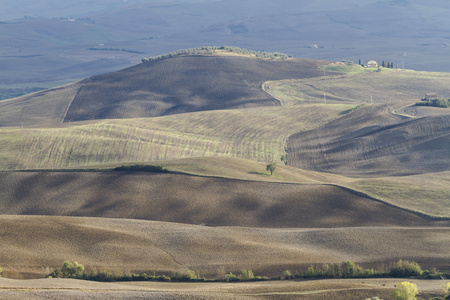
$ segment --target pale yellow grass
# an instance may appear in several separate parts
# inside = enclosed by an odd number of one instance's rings
[[[427,214],[440,217],[450,217],[450,208],[448,204],[450,197],[450,172],[439,172],[408,176],[379,178],[370,179],[356,180],[348,185],[356,189],[363,191],[367,194],[392,204]]]
[[[331,75],[317,78],[274,81],[265,82],[263,86],[264,90],[287,105],[298,103],[322,103],[326,101],[328,103],[362,103],[371,104],[407,102],[412,103],[419,102],[427,92],[434,92],[438,93],[439,97],[450,98],[448,87],[448,83],[450,80],[450,75],[446,73],[418,72],[410,70],[388,70],[384,72],[365,72],[356,74],[336,75]]]
[[[190,157],[206,157],[211,156],[243,158],[263,162],[279,161],[284,152],[288,137],[293,133],[318,127],[333,119],[337,118],[341,112],[353,106],[331,105],[327,106],[311,105],[313,106],[264,108],[201,112],[146,119],[134,119],[110,120],[77,124],[73,124],[50,128],[5,129],[0,131],[0,169],[73,168],[96,164],[139,161],[144,162]]]

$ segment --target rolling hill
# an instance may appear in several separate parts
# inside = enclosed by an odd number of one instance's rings
[[[0,253],[0,264],[6,277],[34,278],[43,276],[66,260],[77,261],[93,269],[117,272],[171,272],[191,269],[211,277],[217,276],[218,270],[237,273],[251,268],[256,274],[278,276],[284,270],[302,270],[313,264],[330,264],[350,260],[371,267],[389,267],[400,258],[418,261],[425,268],[449,269],[449,158],[447,149],[450,118],[446,110],[412,107],[410,97],[392,97],[389,103],[360,106],[365,101],[357,97],[366,87],[360,82],[372,82],[371,91],[378,91],[378,98],[388,99],[397,84],[399,96],[410,88],[404,81],[423,82],[420,88],[445,89],[447,75],[432,74],[433,79],[423,80],[428,74],[414,74],[408,71],[365,71],[354,74],[337,74],[322,68],[328,62],[297,59],[271,60],[222,53],[218,55],[189,55],[148,62],[117,72],[96,76],[58,88],[0,102]],[[308,292],[338,296],[343,299],[358,295],[370,296],[373,290],[387,296],[389,288],[317,281],[313,286],[286,286],[282,281],[272,287],[230,288],[231,298],[248,297],[240,293],[254,293],[251,298],[277,297],[286,292],[286,299]],[[206,285],[187,290],[152,292],[154,297],[229,297],[220,286]],[[107,297],[111,295],[103,285],[94,292],[67,290],[39,291],[48,284],[62,284],[54,279],[40,283],[34,282],[30,298],[36,294],[59,296]],[[118,165],[159,165],[171,171],[163,174],[129,171],[111,171]],[[19,283],[1,279],[0,295],[17,296],[9,288]],[[149,296],[124,285],[124,296]],[[264,167],[271,161],[279,164],[271,177]],[[328,98],[327,103],[319,103],[324,92]],[[203,291],[205,287],[213,289],[216,295]],[[79,282],[67,281],[67,286],[77,286]],[[339,86],[332,99],[329,92]],[[287,166],[280,161],[287,156]]]
[[[86,120],[150,117],[197,111],[280,105],[279,101],[261,90],[260,86],[264,81],[291,78],[303,78],[323,75],[317,68],[327,62],[297,59],[281,60],[265,60],[247,56],[207,55],[197,55],[195,56],[183,56],[144,63],[119,71],[92,77],[72,85],[29,95],[17,99],[0,102],[0,126],[20,126],[22,122],[25,126],[34,125],[47,125]]]
[[[429,218],[424,215],[418,215],[373,199],[349,189],[323,183],[311,184],[278,183],[168,174],[153,174],[134,172],[113,172],[4,172],[0,174],[0,210],[7,215],[50,215],[139,219],[190,224],[205,224],[211,226],[228,226],[270,228],[326,228],[368,226],[446,226],[450,225],[449,221]]]
[[[291,136],[288,142],[289,164],[293,166],[323,172],[329,172],[349,176],[361,177],[390,175],[395,176],[447,171],[450,167],[450,153],[447,149],[450,145],[450,115],[431,116],[414,119],[410,119],[390,113],[393,109],[383,105],[377,106],[365,107],[351,114],[345,116],[316,129]]]
[[[333,263],[351,260],[363,263],[383,263],[387,266],[399,259],[413,259],[425,265],[431,266],[448,267],[449,228],[415,227],[366,227],[315,229],[289,228],[285,229],[275,228],[217,227],[125,219],[60,217],[56,216],[0,216],[2,242],[0,248],[4,254],[0,259],[0,264],[5,268],[27,271],[35,275],[44,273],[46,268],[59,266],[63,260],[80,261],[93,268],[106,269],[120,273],[129,272],[146,272],[150,274],[154,271],[169,273],[176,271],[190,269],[214,277],[220,267],[225,267],[226,272],[238,272],[243,269],[251,269],[260,274],[278,275],[285,269],[297,270],[311,264]]]

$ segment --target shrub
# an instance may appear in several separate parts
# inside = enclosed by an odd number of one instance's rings
[[[291,270],[286,270],[282,272],[282,278],[287,279],[292,279],[294,277],[290,271]]]
[[[322,272],[319,270],[314,269],[314,268],[312,265],[305,271],[304,276],[304,277],[309,278],[320,277],[322,276]]]
[[[450,300],[450,282],[445,282],[447,283],[442,284],[442,288],[444,293],[444,295],[443,299],[448,299]]]
[[[171,279],[171,278],[165,275],[162,275],[158,276],[154,279],[157,281],[170,281]]]
[[[225,275],[225,280],[231,282],[235,281],[239,281],[239,278],[237,276],[230,272],[230,273]]]
[[[414,262],[399,260],[394,268],[391,269],[390,274],[391,276],[396,277],[405,277],[418,276],[422,276],[423,272],[420,266],[420,265],[415,262]]]
[[[406,281],[399,284],[398,284],[396,288],[392,294],[393,298],[397,300],[416,300],[416,297],[415,297],[418,293],[417,285],[412,283],[406,282]]]
[[[80,264],[77,262],[72,263],[68,261],[64,261],[62,268],[57,269],[52,273],[48,276],[54,277],[63,278],[81,278],[83,277],[84,265]]]
[[[350,261],[347,261],[342,264],[342,277],[347,278],[355,277],[357,272],[357,267],[354,263]]]
[[[239,275],[240,280],[246,281],[253,280],[255,278],[253,273],[252,270],[243,270],[240,276]]]
[[[176,281],[180,281],[185,282],[192,281],[197,279],[197,275],[196,275],[195,271],[191,270],[184,270],[186,271],[179,272],[175,272],[174,276],[172,276],[171,280]]]

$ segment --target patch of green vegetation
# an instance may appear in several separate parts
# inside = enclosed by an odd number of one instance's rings
[[[341,73],[354,74],[361,73],[365,71],[365,68],[360,65],[351,63],[333,63],[320,67],[321,70],[329,72],[336,72]]]
[[[253,56],[258,58],[271,59],[287,59],[293,56],[286,54],[277,52],[273,53],[243,49],[238,47],[226,46],[208,46],[206,47],[202,47],[185,49],[172,52],[162,55],[149,58],[143,58],[141,62],[149,62],[169,58],[181,56],[192,55],[209,55],[220,52],[226,52],[238,54],[242,55]]]
[[[357,264],[351,261],[346,261],[340,264],[336,263],[331,266],[327,264],[313,266],[312,264],[305,270],[299,271],[294,275],[288,270],[283,271],[281,276],[270,278],[266,276],[255,276],[252,270],[243,270],[240,275],[236,275],[231,272],[226,275],[223,268],[217,278],[209,278],[201,277],[194,271],[189,269],[181,271],[174,272],[172,276],[163,275],[147,275],[146,273],[138,274],[119,274],[108,271],[98,271],[94,269],[88,268],[77,262],[72,263],[66,260],[62,267],[57,269],[47,276],[50,278],[70,278],[97,281],[161,281],[184,282],[241,282],[256,281],[279,280],[289,280],[297,278],[308,279],[339,278],[371,278],[394,277],[408,278],[429,279],[436,279],[450,274],[440,272],[435,269],[431,271],[422,269],[418,263],[405,260],[399,260],[391,270],[379,270],[371,268],[364,268]]]
[[[418,106],[427,106],[443,108],[449,108],[450,106],[450,99],[435,99],[428,101],[424,101],[418,102],[414,105]]]

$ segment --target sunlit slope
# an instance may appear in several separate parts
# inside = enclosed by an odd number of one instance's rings
[[[162,271],[169,274],[173,271],[191,269],[204,275],[215,276],[221,266],[227,272],[239,272],[243,269],[251,269],[257,274],[279,275],[285,269],[297,270],[299,266],[314,263],[332,263],[344,261],[390,263],[400,259],[413,259],[420,263],[430,265],[445,265],[449,260],[450,228],[436,228],[366,227],[323,229],[272,229],[229,227],[215,227],[125,219],[59,217],[46,216],[0,216],[0,233],[2,238],[0,263],[5,270],[10,269],[38,274],[43,274],[46,267],[59,267],[64,260],[77,261],[87,266],[121,272],[145,272]]]
[[[352,66],[330,67],[331,66],[324,67],[324,71],[325,77],[296,80],[286,80],[267,82],[264,85],[265,90],[276,98],[281,100],[287,104],[292,103],[326,102],[329,103],[372,103],[376,104],[385,103],[401,103],[407,101],[411,104],[419,101],[427,93],[433,92],[446,99],[450,97],[448,86],[450,79],[450,73],[418,72],[410,70],[402,70],[382,68],[380,72],[378,69],[365,69],[361,68],[357,65]],[[344,72],[344,74],[337,75],[329,70]]]
[[[0,127],[15,126],[15,127],[30,126],[55,125],[61,123],[63,120],[66,112],[82,84],[81,82],[75,83],[35,93],[12,99],[0,101]]]
[[[357,180],[347,185],[389,203],[416,211],[431,215],[450,218],[450,208],[448,204],[450,197],[450,171],[445,172],[433,173],[427,173],[418,175],[406,176],[395,176],[379,178],[363,179]]]
[[[249,181],[170,174],[156,174],[137,172],[116,172],[0,172],[0,207],[2,214],[13,215],[51,215],[141,219],[194,224],[203,224],[217,226],[284,227],[309,228],[370,226],[448,226],[449,221],[432,220],[372,199],[351,190],[332,185],[320,184],[301,184]]]
[[[375,105],[365,107],[316,129],[292,135],[288,142],[289,164],[295,167],[356,177],[380,177],[394,175],[407,175],[446,171],[450,169],[450,115],[429,116],[415,119],[400,116],[391,112],[395,109],[386,105]]]
[[[0,169],[23,169],[80,167],[97,164],[138,161],[143,162],[189,157],[221,156],[228,157],[235,157],[267,162],[276,161],[280,162],[280,157],[284,152],[288,137],[294,133],[318,127],[337,117],[353,106],[339,105],[331,106],[314,105],[298,107],[280,107],[201,112],[155,118],[98,121],[90,123],[73,123],[50,128],[6,128],[0,129]]]

